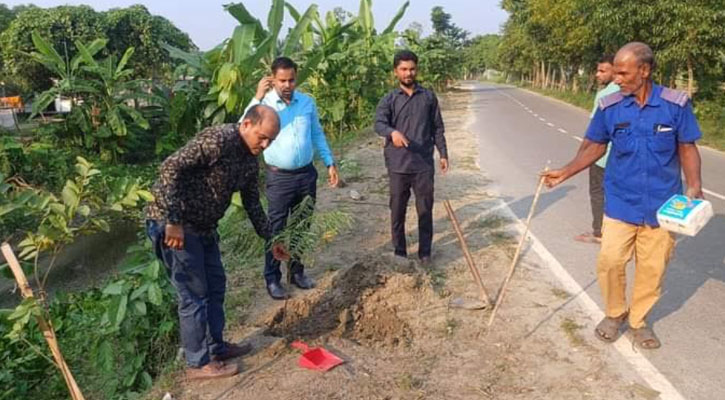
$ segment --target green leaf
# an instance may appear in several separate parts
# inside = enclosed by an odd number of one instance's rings
[[[79,191],[77,187],[73,181],[68,180],[62,191],[61,195],[63,202],[67,207],[71,207],[75,208],[77,206],[80,199],[78,198]]]
[[[110,341],[104,340],[98,347],[97,352],[96,363],[103,371],[109,372],[113,370],[114,362],[114,351]]]
[[[102,292],[105,295],[119,295],[123,293],[124,291],[124,285],[125,281],[118,281],[110,284],[105,287]]]
[[[267,27],[269,31],[269,36],[277,37],[281,29],[284,15],[284,10],[285,0],[273,0],[272,3],[271,8],[268,14]]]
[[[135,311],[137,315],[142,316],[146,315],[147,311],[146,303],[143,301],[134,301],[133,304],[133,308]]]
[[[114,75],[115,75],[116,79],[119,79],[121,73],[124,69],[126,65],[134,53],[136,48],[132,47],[128,47],[124,53],[124,54],[121,59],[117,65]],[[131,70],[129,70],[129,72],[134,72]]]
[[[241,64],[243,60],[250,56],[254,44],[255,32],[255,27],[251,24],[237,26],[235,29],[232,36],[233,63],[237,65]]]
[[[297,46],[303,33],[308,30],[310,24],[313,18],[317,13],[317,4],[311,4],[292,30],[288,35],[285,41],[285,44],[283,48],[282,54],[286,56],[290,56],[292,52]]]
[[[262,26],[260,21],[252,16],[247,10],[242,3],[233,3],[224,6],[225,11],[229,12],[241,25],[251,24],[254,25],[260,37],[264,36],[264,30]]]
[[[391,32],[395,29],[395,27],[400,20],[404,15],[409,5],[409,1],[406,1],[400,8],[394,17],[390,22],[388,26],[383,30],[382,35],[385,35]]]
[[[127,311],[128,296],[124,295],[121,295],[114,297],[109,308],[109,321],[116,327],[120,326],[124,319]]]
[[[157,283],[152,283],[149,285],[148,292],[148,298],[150,303],[156,306],[157,306],[161,305],[163,296],[160,288]]]
[[[366,37],[371,37],[374,27],[374,21],[373,17],[371,0],[360,0],[360,6],[358,16],[358,24],[362,29]]]
[[[31,33],[31,38],[34,45],[36,49],[59,69],[63,69],[65,65],[65,61],[53,47],[50,42],[44,39],[36,30]]]
[[[84,217],[88,217],[90,214],[91,210],[89,206],[87,205],[82,205],[78,207],[77,211],[80,215]]]

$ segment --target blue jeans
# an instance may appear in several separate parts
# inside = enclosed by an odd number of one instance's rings
[[[285,228],[289,214],[309,195],[314,201],[316,197],[316,184],[318,175],[316,169],[311,165],[294,172],[266,170],[266,195],[268,202],[268,216],[273,236],[278,234]],[[281,279],[280,262],[274,258],[271,251],[266,251],[265,258],[264,278],[267,284],[274,282],[279,283]],[[293,258],[289,263],[289,274],[303,273],[304,266],[299,259]],[[293,251],[296,249],[288,249]]]
[[[188,366],[199,368],[209,363],[210,355],[222,353],[225,349],[222,333],[225,325],[225,318],[223,305],[226,286],[226,279],[218,244],[218,234],[200,235],[184,229],[184,250],[171,249],[164,245],[165,226],[154,220],[146,220],[146,227],[156,255],[165,265],[171,281],[177,292],[181,340]]]

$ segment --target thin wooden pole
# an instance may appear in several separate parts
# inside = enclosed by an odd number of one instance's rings
[[[463,252],[470,271],[479,287],[480,295],[480,300],[484,302],[487,307],[491,305],[491,301],[484,286],[478,270],[474,263],[473,259],[468,248],[464,237],[456,216],[450,204],[449,200],[444,200],[443,204],[451,220]]]
[[[491,314],[490,315],[487,325],[490,327],[494,320],[498,309],[503,301],[509,283],[514,273],[517,262],[519,258],[524,241],[528,235],[530,223],[540,196],[541,191],[546,177],[541,176],[539,180],[533,201],[529,211],[525,226],[524,232],[519,242],[510,267],[509,272],[505,279]],[[548,165],[545,170],[546,172],[548,169]]]
[[[83,395],[62,355],[51,321],[46,321],[42,314],[35,317],[37,322],[47,342],[57,366],[61,372],[65,380],[70,393],[73,400],[85,400]],[[11,246],[7,243],[2,243],[1,250],[3,255],[7,261],[14,275],[20,289],[21,293],[24,298],[34,298],[32,290],[22,269],[12,250]]]

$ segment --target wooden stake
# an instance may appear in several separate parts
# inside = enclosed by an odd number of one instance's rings
[[[451,206],[449,200],[444,200],[443,204],[450,218],[455,231],[464,254],[464,257],[469,267],[470,271],[480,290],[480,300],[484,302],[487,307],[491,305],[491,301],[484,286],[478,270],[473,260],[464,238],[462,230]]]
[[[503,301],[507,288],[508,284],[514,273],[516,265],[520,255],[523,244],[528,234],[530,223],[532,218],[544,183],[545,177],[541,176],[539,180],[533,201],[529,211],[525,226],[524,232],[519,242],[510,267],[509,272],[505,279],[491,314],[490,315],[487,325],[490,327],[494,320],[498,309]],[[544,171],[548,171],[548,166],[547,166]]]
[[[51,321],[46,321],[42,314],[36,317],[37,322],[47,342],[57,366],[61,371],[73,400],[85,400],[85,399],[62,355]],[[33,292],[21,267],[12,250],[11,246],[7,243],[2,243],[1,250],[3,255],[7,261],[13,273],[21,291],[23,298],[33,298]]]

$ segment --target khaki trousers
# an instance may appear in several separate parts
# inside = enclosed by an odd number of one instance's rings
[[[674,249],[674,235],[665,229],[634,225],[604,216],[603,224],[603,237],[597,265],[598,280],[605,304],[605,313],[607,317],[618,317],[629,309],[629,323],[631,328],[638,329],[646,326],[646,317],[661,296],[661,290],[666,268]],[[634,285],[629,308],[626,302],[626,266],[634,254],[635,260],[635,270]]]

